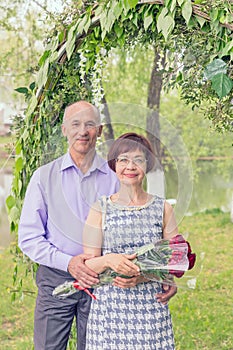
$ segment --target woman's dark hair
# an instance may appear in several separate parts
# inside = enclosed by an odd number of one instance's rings
[[[147,161],[147,164],[146,173],[153,169],[155,162],[155,155],[151,145],[149,141],[143,136],[136,133],[130,132],[132,133],[126,133],[122,135],[117,139],[113,142],[108,153],[107,160],[108,158],[108,164],[111,169],[115,172],[116,159],[120,154],[137,150],[139,150],[145,154],[145,157]]]

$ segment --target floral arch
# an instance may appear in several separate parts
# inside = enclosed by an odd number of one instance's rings
[[[17,227],[22,203],[27,185],[32,173],[43,161],[45,154],[50,154],[54,157],[63,151],[61,142],[58,148],[51,140],[57,131],[62,119],[64,108],[68,103],[81,99],[86,99],[97,104],[100,108],[103,102],[104,94],[101,82],[101,70],[105,60],[112,48],[119,47],[123,50],[128,47],[153,45],[160,55],[164,52],[169,52],[165,63],[159,72],[162,76],[164,86],[168,88],[180,87],[182,98],[194,108],[200,106],[205,101],[205,114],[215,125],[220,130],[224,129],[233,130],[232,104],[233,70],[233,45],[232,32],[233,28],[232,1],[214,0],[210,5],[208,1],[174,0],[141,1],[135,0],[101,0],[97,3],[93,1],[83,1],[84,7],[63,24],[63,29],[50,37],[46,48],[39,61],[39,68],[36,80],[27,88],[19,88],[18,91],[24,93],[28,102],[26,117],[18,122],[17,137],[17,142],[15,146],[16,157],[12,190],[12,195],[8,197],[7,202],[12,231],[17,231]]]

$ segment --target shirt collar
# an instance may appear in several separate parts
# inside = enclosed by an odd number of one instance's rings
[[[108,171],[108,164],[106,160],[101,157],[96,153],[95,154],[94,159],[92,164],[87,174],[89,174],[97,169],[103,173],[107,173]],[[74,167],[78,169],[78,168],[74,162],[69,152],[68,152],[64,155],[63,160],[61,166],[61,171],[65,170],[71,167]]]

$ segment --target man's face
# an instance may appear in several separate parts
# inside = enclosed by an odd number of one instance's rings
[[[69,148],[71,154],[80,155],[85,155],[89,152],[95,148],[97,137],[101,135],[102,127],[99,123],[99,121],[94,109],[91,105],[87,104],[77,104],[79,103],[69,106],[66,113],[65,119],[62,126],[62,131],[64,136],[67,137]]]

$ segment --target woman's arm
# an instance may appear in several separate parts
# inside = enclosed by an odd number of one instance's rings
[[[174,211],[172,207],[169,203],[165,201],[164,207],[163,226],[163,238],[168,239],[169,239],[178,234],[178,229],[177,224],[175,218]]]
[[[101,256],[102,238],[102,212],[99,203],[96,203],[91,209],[85,224],[83,234],[83,239],[84,253],[93,255],[96,257],[85,261],[85,263],[87,266],[98,274],[104,271],[108,268],[110,268],[116,272],[122,274],[129,276],[135,276],[139,274],[139,268],[129,260],[136,258],[136,254],[129,255],[117,254],[112,253]]]
[[[83,236],[83,242],[84,254],[89,254],[97,258],[90,259],[86,261],[86,265],[94,271],[98,273],[103,272],[106,268],[105,263],[101,255],[102,239],[102,213],[101,208],[99,203],[97,201],[91,208],[84,227]]]
[[[178,234],[178,231],[176,222],[173,209],[171,205],[167,202],[166,201],[164,206],[163,227],[163,238],[164,238],[168,239],[177,234]],[[122,288],[127,288],[132,287],[140,283],[146,282],[150,281],[142,276],[138,276],[140,277],[136,277],[129,279],[124,279],[120,277],[116,277],[114,280],[114,285],[119,287]],[[165,288],[169,287],[168,288],[167,292],[165,293],[158,294],[159,298],[162,303],[167,303],[168,300],[175,294],[177,290],[176,286],[168,286],[164,284]]]

